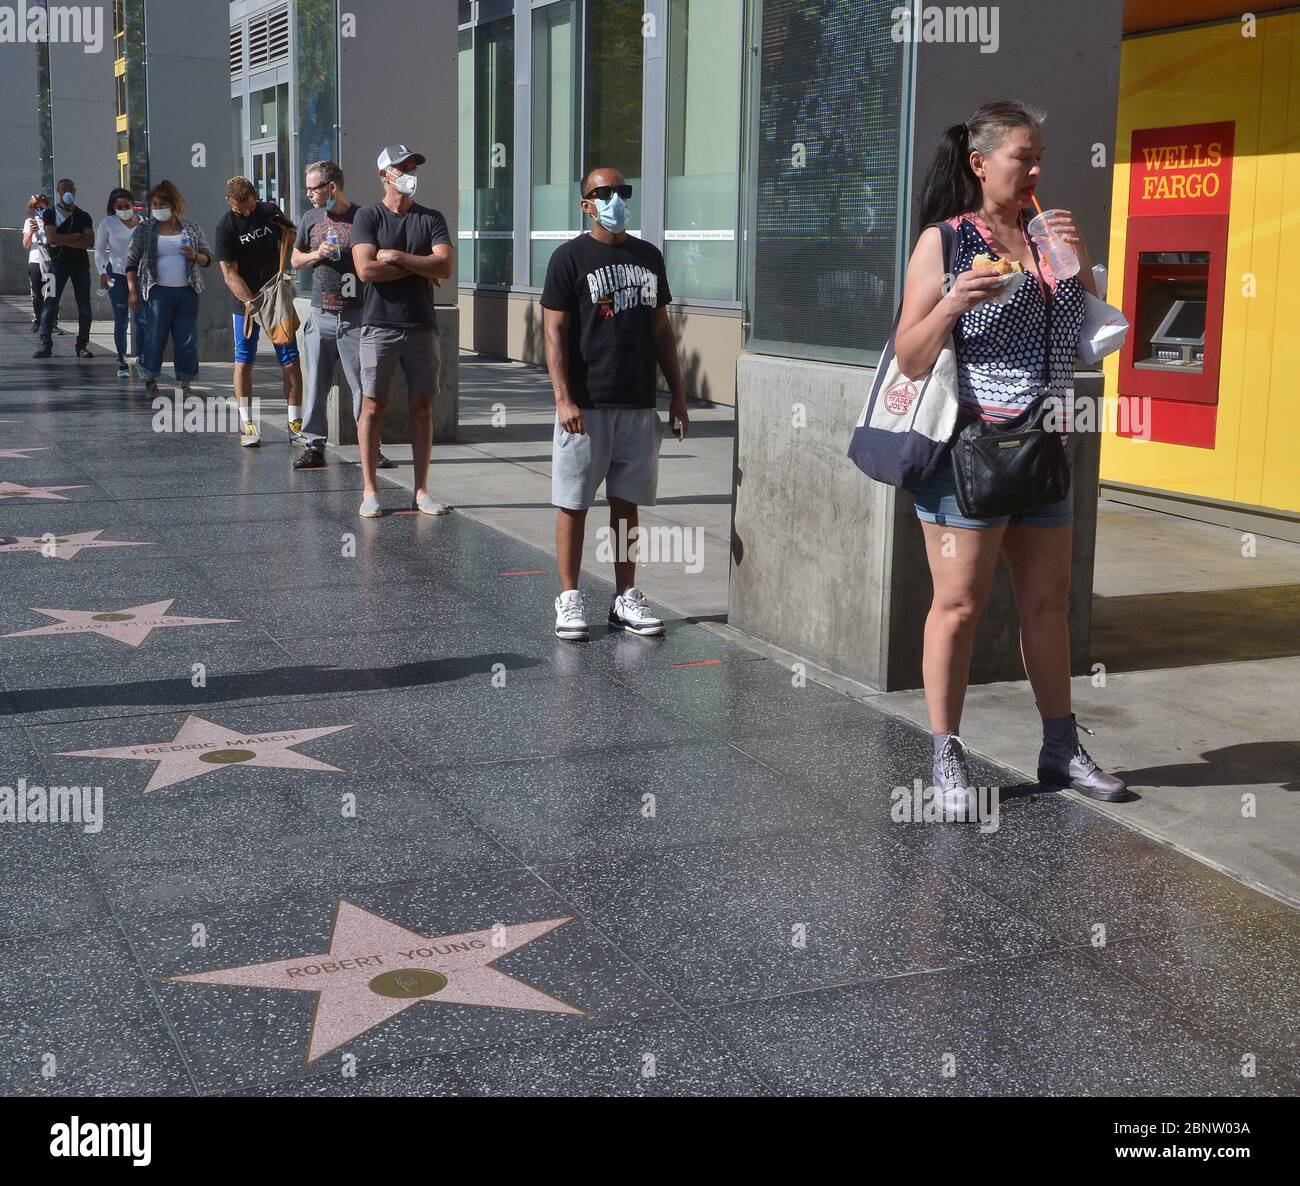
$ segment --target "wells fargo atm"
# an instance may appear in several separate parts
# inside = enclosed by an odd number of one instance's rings
[[[1117,434],[1194,447],[1214,449],[1219,391],[1234,122],[1138,129],[1133,132],[1125,255],[1123,309],[1132,329],[1119,360]],[[1145,401],[1139,409],[1129,403],[1137,398]]]

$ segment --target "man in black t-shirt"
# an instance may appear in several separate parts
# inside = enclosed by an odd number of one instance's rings
[[[47,290],[39,327],[39,347],[33,357],[46,358],[52,355],[52,336],[62,293],[66,284],[71,280],[78,309],[78,331],[75,343],[77,357],[88,359],[94,357],[87,348],[92,319],[89,263],[86,251],[94,246],[94,230],[91,216],[76,205],[76,183],[66,177],[57,183],[55,206],[44,212],[44,230],[51,258],[49,273],[54,283],[53,293]]]
[[[214,243],[222,274],[230,294],[234,340],[234,389],[242,423],[241,446],[259,446],[260,432],[252,411],[252,371],[261,329],[254,317],[253,303],[263,285],[279,273],[282,242],[293,243],[295,226],[273,203],[259,201],[252,183],[245,177],[234,177],[227,182],[225,194],[229,210],[216,227]],[[302,378],[296,343],[274,346],[281,367],[291,441],[297,441],[301,430]]]
[[[388,399],[390,378],[400,362],[408,387],[414,483],[413,509],[429,515],[446,515],[449,509],[429,496],[427,484],[432,441],[432,400],[439,386],[440,356],[432,287],[453,274],[454,254],[445,218],[439,211],[414,203],[418,168],[426,158],[400,144],[385,147],[376,163],[384,189],[383,199],[359,211],[353,225],[353,258],[358,277],[366,283],[360,350],[363,402],[358,428],[364,490],[360,513],[364,518],[380,516],[376,471],[379,454],[379,430]]]
[[[663,634],[664,626],[635,584],[634,548],[639,538],[638,505],[655,505],[662,426],[657,411],[657,367],[662,369],[671,390],[670,417],[679,440],[684,439],[689,421],[675,335],[666,311],[671,298],[662,252],[626,231],[627,206],[633,191],[616,168],[591,169],[581,184],[582,210],[592,221],[590,230],[558,248],[550,259],[542,298],[547,360],[557,408],[553,442],[552,503],[558,507],[557,554],[562,590],[555,603],[557,637],[569,639],[589,638],[584,602],[578,584],[587,513],[603,480],[610,507],[610,531],[617,544],[615,567],[617,589],[608,616],[609,627],[647,636]]]

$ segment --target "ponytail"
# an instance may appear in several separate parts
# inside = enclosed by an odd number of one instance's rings
[[[947,128],[939,142],[922,186],[920,226],[924,227],[972,209],[979,205],[981,192],[978,180],[971,170],[969,162],[970,146],[969,130],[964,122]]]
[[[920,227],[926,226],[978,208],[982,202],[982,186],[970,167],[970,153],[975,150],[986,156],[995,151],[1008,130],[1025,125],[1040,130],[1046,116],[1042,110],[1019,101],[1002,100],[984,104],[967,120],[947,128],[940,140],[923,184],[920,202]]]

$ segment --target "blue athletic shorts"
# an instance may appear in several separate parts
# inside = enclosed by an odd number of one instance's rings
[[[232,314],[234,338],[234,362],[239,363],[252,364],[255,360],[260,334],[260,325],[254,318],[250,337],[244,338],[244,314]],[[299,353],[295,342],[284,346],[275,345],[274,349],[280,366],[285,367],[299,359]]]
[[[1049,504],[1025,514],[982,518],[968,518],[962,515],[957,501],[950,460],[946,456],[933,476],[912,493],[917,515],[923,521],[940,525],[976,529],[997,527],[1010,524],[1040,527],[1060,527],[1072,523],[1072,497],[1068,496],[1059,502]]]

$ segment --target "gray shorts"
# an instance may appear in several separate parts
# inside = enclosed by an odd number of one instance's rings
[[[586,434],[570,434],[563,429],[557,416],[554,429],[552,463],[552,504],[572,510],[585,510],[594,504],[598,487],[605,481],[607,498],[616,498],[641,506],[654,506],[656,499],[660,448],[665,431],[656,409],[605,406],[581,409]]]
[[[392,375],[400,361],[409,392],[413,397],[431,399],[438,389],[440,354],[438,335],[436,328],[417,328],[401,329],[366,325],[361,331],[360,344],[361,387],[364,397],[387,399]]]

